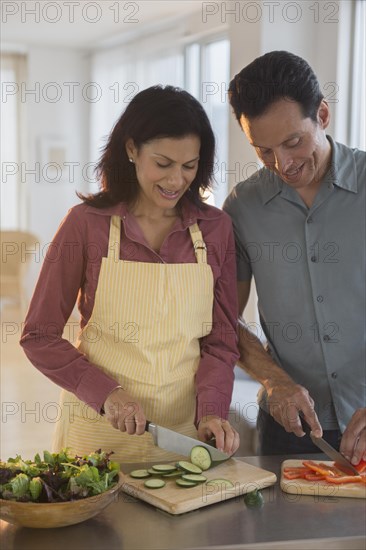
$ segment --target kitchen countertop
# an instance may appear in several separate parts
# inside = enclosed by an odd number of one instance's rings
[[[114,550],[173,550],[177,549],[202,550],[263,550],[309,549],[324,550],[364,550],[366,537],[366,501],[361,499],[315,496],[300,496],[283,493],[279,487],[280,467],[283,460],[298,457],[265,456],[238,458],[248,463],[276,473],[278,481],[274,486],[261,490],[266,502],[260,509],[247,509],[242,496],[181,515],[173,516],[120,492],[118,499],[97,516],[85,522],[69,527],[53,529],[33,529],[17,527],[0,520],[1,547],[8,550]],[[126,472],[142,465],[130,465],[123,468]],[[324,455],[320,454],[310,458],[324,460]]]

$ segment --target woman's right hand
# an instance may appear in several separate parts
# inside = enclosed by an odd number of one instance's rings
[[[116,388],[107,398],[104,405],[105,416],[114,428],[132,435],[133,434],[141,435],[145,432],[146,418],[142,408],[138,401],[127,392],[121,388]]]

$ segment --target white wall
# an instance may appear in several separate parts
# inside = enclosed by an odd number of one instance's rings
[[[70,207],[79,202],[74,190],[85,192],[88,186],[83,179],[83,168],[88,160],[89,103],[83,99],[80,89],[84,84],[89,82],[89,59],[83,52],[64,49],[51,49],[30,46],[27,50],[28,61],[27,82],[21,84],[20,92],[25,103],[26,122],[25,126],[27,156],[22,159],[21,172],[22,186],[26,194],[26,224],[22,225],[38,237],[40,244],[35,250],[26,285],[26,293],[31,296],[47,248],[60,222]],[[65,162],[76,162],[80,166],[74,168],[74,175],[67,165],[61,164],[65,178],[52,183],[53,178],[58,179],[60,172],[52,173],[45,165],[46,159],[42,156],[41,143],[50,143],[53,138],[60,139],[66,146]],[[70,87],[63,85],[67,82],[82,83],[75,90],[74,98],[69,91]],[[36,89],[35,94],[25,92]]]
[[[27,170],[34,170],[36,162],[40,163],[35,175],[23,171],[23,180],[26,184],[28,229],[39,237],[42,243],[49,242],[63,217],[69,208],[78,201],[74,190],[85,191],[86,187],[82,175],[82,168],[88,160],[89,103],[82,96],[82,86],[89,81],[89,58],[82,52],[64,49],[50,49],[32,46],[28,50],[28,77],[25,90],[36,90],[36,94],[25,94],[27,118],[27,135],[29,156],[26,161]],[[42,155],[42,143],[49,142],[55,138],[60,139],[66,146],[65,162],[76,162],[80,166],[75,168],[74,182],[71,168],[63,162],[61,166],[66,177],[52,183],[53,179],[57,180],[61,172],[54,173],[45,164],[49,160]],[[71,85],[64,85],[68,82],[80,83],[75,89],[74,97],[69,92]]]

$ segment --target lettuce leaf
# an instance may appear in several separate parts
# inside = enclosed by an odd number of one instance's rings
[[[26,474],[22,473],[19,473],[15,478],[10,481],[11,488],[14,496],[19,499],[27,495],[29,491],[29,488],[30,480]]]

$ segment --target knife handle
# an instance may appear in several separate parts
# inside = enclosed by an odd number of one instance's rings
[[[156,429],[156,424],[151,421],[147,420],[145,426],[145,431],[149,431],[151,432]]]
[[[302,426],[302,428],[306,435],[310,435],[311,431],[311,429],[309,425],[305,420],[303,416],[303,414],[300,410],[299,415]]]
[[[156,425],[152,422],[148,420],[147,419],[145,426],[145,431],[150,433],[152,436],[154,443],[154,445],[157,445],[157,430]]]

